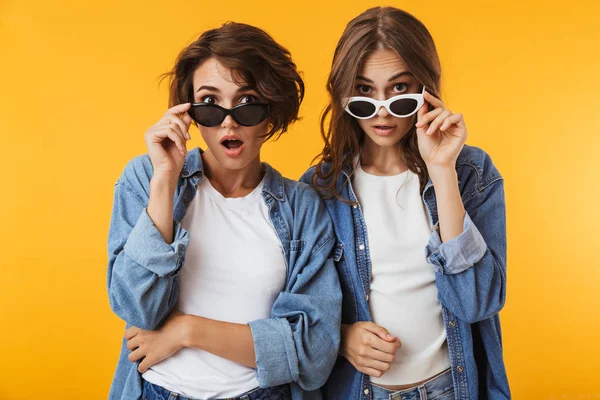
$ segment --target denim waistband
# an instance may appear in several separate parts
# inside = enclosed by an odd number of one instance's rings
[[[450,394],[453,393],[453,385],[451,369],[449,369],[433,378],[419,385],[409,388],[397,391],[387,389],[375,384],[371,385],[373,397],[376,400],[384,399],[393,400],[425,400],[453,398]]]
[[[265,388],[257,388],[235,397],[214,399],[217,400],[287,400],[291,399],[291,394],[289,385],[282,385],[280,386]],[[182,395],[168,390],[162,387],[144,380],[142,398],[144,400],[199,400],[194,398],[188,397]]]

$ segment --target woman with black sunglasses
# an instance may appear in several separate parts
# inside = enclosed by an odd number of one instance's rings
[[[288,180],[259,158],[264,140],[281,135],[296,119],[305,88],[288,51],[259,28],[233,22],[207,32],[181,52],[170,74],[170,110],[144,134],[149,154],[132,159],[117,182],[109,238],[108,289],[112,310],[127,323],[120,359],[111,389],[109,399],[296,399],[319,396],[315,391],[324,383],[336,359],[339,342],[341,290],[331,255],[335,241],[332,223],[318,195],[308,185]],[[204,151],[197,148],[188,152],[186,148],[191,123],[196,123],[208,148]]]
[[[348,24],[336,48],[327,87],[331,98],[321,123],[325,145],[319,162],[304,175],[302,180],[313,183],[325,199],[339,240],[335,257],[344,295],[340,356],[325,387],[326,397],[332,399],[427,399],[431,400],[470,399],[509,399],[510,393],[502,356],[499,313],[505,303],[506,245],[503,179],[487,154],[478,148],[465,145],[467,130],[463,114],[451,112],[439,98],[441,69],[433,39],[423,24],[410,14],[391,7],[377,7],[366,11]]]

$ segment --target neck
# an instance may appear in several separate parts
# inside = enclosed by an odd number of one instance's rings
[[[370,138],[366,137],[360,153],[360,158],[361,166],[366,173],[383,176],[396,175],[404,172],[408,169],[402,153],[402,149],[400,145],[382,147],[373,142]]]
[[[225,197],[244,197],[257,187],[260,183],[264,175],[264,173],[260,159],[260,154],[245,167],[241,169],[228,169],[218,162],[218,161],[207,148],[202,157],[205,175],[209,180],[212,186]]]

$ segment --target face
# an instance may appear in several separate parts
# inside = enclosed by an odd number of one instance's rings
[[[409,70],[404,61],[397,53],[391,50],[380,49],[370,54],[365,60],[361,67],[357,77],[353,96],[369,97],[378,100],[385,100],[403,94],[414,94],[421,93],[422,87]],[[414,125],[416,121],[416,114],[406,118],[399,118],[389,114],[385,107],[381,107],[375,116],[369,119],[357,119],[360,126],[365,133],[365,141],[383,147],[394,146],[401,140]]]
[[[229,114],[220,125],[213,127],[198,126],[202,136],[208,147],[208,151],[225,169],[238,170],[243,169],[259,158],[261,148],[268,130],[268,119],[255,126],[246,127],[239,125]],[[218,62],[214,57],[203,62],[196,70],[193,77],[194,103],[201,102],[218,105],[229,110],[239,104],[248,103],[267,102],[254,89],[246,86],[243,82],[239,85],[235,83],[232,74],[235,73]]]

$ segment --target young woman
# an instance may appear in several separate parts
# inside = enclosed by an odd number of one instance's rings
[[[498,313],[505,303],[506,242],[503,180],[487,154],[478,148],[466,146],[467,129],[462,115],[449,111],[440,99],[440,66],[434,43],[425,26],[412,16],[398,9],[380,7],[367,10],[349,23],[336,48],[328,84],[331,101],[322,119],[322,132],[325,142],[320,161],[303,176],[302,180],[313,183],[325,199],[338,239],[334,257],[342,283],[343,297],[342,335],[339,358],[325,387],[326,398],[343,400],[358,399],[508,399],[510,394],[503,361]]]
[[[311,392],[323,385],[337,357],[341,314],[341,290],[332,257],[335,237],[330,217],[316,192],[307,185],[283,178],[276,170],[259,160],[263,141],[283,133],[297,118],[305,87],[288,52],[260,29],[243,24],[231,23],[207,32],[181,52],[171,73],[170,110],[144,134],[149,153],[131,160],[116,184],[109,238],[108,289],[112,310],[128,324],[109,399],[300,399],[319,395]],[[185,150],[191,122],[196,122],[208,149]]]

